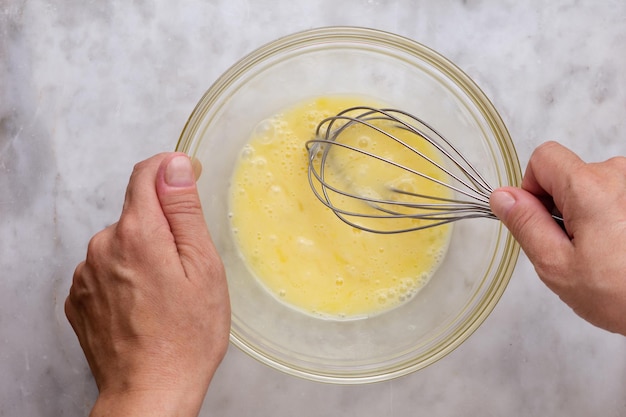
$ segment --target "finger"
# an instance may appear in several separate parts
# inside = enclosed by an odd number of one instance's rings
[[[568,236],[552,217],[545,207],[536,197],[524,190],[512,187],[504,187],[494,191],[490,198],[490,204],[493,212],[511,232],[537,270],[540,276],[559,275],[559,270],[564,270],[572,253],[573,246]]]
[[[134,167],[127,186],[124,204],[123,211],[137,211],[144,214],[148,214],[152,210],[159,207],[158,200],[155,190],[155,182],[156,174],[162,161],[172,153],[161,153],[138,163]]]
[[[565,196],[577,169],[585,163],[572,151],[556,142],[546,142],[538,147],[532,154],[527,167],[522,184],[523,189],[538,197],[547,196],[551,196],[559,209],[562,208],[563,197]]]
[[[67,319],[70,324],[76,333],[77,327],[77,317],[80,316],[76,313],[76,309],[72,301],[70,296],[67,296],[64,305],[64,311]]]
[[[183,153],[174,153],[162,160],[157,173],[156,186],[157,194],[163,214],[167,220],[183,265],[186,271],[190,268],[196,266],[197,262],[219,263],[219,260],[215,259],[214,252],[204,217],[195,181],[195,175],[191,160]]]

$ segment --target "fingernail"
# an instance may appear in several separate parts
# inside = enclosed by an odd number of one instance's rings
[[[490,198],[490,204],[494,213],[500,218],[506,215],[516,202],[515,198],[509,192],[503,191],[494,191]]]
[[[181,155],[171,159],[165,169],[165,181],[167,185],[174,187],[186,187],[195,184],[195,176],[190,159],[187,156]]]

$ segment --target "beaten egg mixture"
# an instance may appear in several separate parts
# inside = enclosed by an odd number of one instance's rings
[[[308,157],[305,142],[315,136],[315,129],[320,121],[348,107],[364,104],[363,98],[335,96],[310,99],[285,110],[259,123],[242,150],[232,178],[230,194],[230,218],[232,230],[242,256],[255,277],[280,301],[306,313],[326,318],[345,319],[371,316],[400,305],[418,292],[430,279],[446,252],[451,232],[450,224],[416,232],[386,235],[365,232],[344,223],[315,197],[310,187],[307,175]],[[398,188],[420,189],[419,193],[446,196],[449,191],[438,189],[430,182],[405,173],[387,172],[385,167],[356,160],[351,163],[359,169],[354,175],[373,183],[392,184]],[[394,146],[356,130],[354,140],[380,153],[392,155],[399,150],[384,147]],[[416,169],[422,168],[435,176],[439,174],[417,158],[412,162]]]

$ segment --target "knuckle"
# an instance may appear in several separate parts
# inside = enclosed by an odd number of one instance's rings
[[[551,288],[555,289],[557,283],[561,282],[561,277],[563,273],[562,263],[556,254],[552,254],[548,255],[544,254],[532,261],[538,276]]]
[[[574,180],[572,180],[571,191],[573,195],[580,204],[589,204],[598,199],[591,198],[591,196],[597,196],[602,193],[610,195],[614,195],[616,191],[622,189],[621,185],[626,182],[626,157],[620,156],[615,156],[603,162],[586,164],[580,167],[574,174]]]
[[[546,155],[558,150],[562,148],[562,145],[555,141],[546,141],[539,145],[534,149],[533,154],[532,156],[542,155]],[[533,159],[532,157],[530,158]]]
[[[109,244],[110,233],[108,228],[97,233],[89,240],[87,248],[87,260],[89,261],[95,257],[96,259],[106,252]]]
[[[151,160],[147,159],[136,163],[135,164],[133,167],[132,174],[130,175],[135,175],[145,169],[149,163],[149,161]]]
[[[115,228],[115,238],[119,241],[123,242],[135,239],[142,231],[140,225],[133,216],[127,215],[123,215],[120,219]]]
[[[531,260],[537,274],[547,287],[560,296],[562,296],[567,293],[571,284],[571,274],[572,264],[571,260],[565,258],[561,252],[556,250],[548,253],[543,253]]]
[[[149,158],[136,163],[133,167],[131,178],[143,172],[141,171],[154,169],[157,164],[169,153],[164,152],[163,153],[159,153]]]
[[[133,216],[123,216],[118,223],[115,229],[113,237],[114,241],[111,257],[114,257],[115,262],[111,263],[111,267],[116,267],[127,266],[137,263],[139,259],[146,259],[155,252],[151,250],[161,242],[157,241],[152,229]]]
[[[191,198],[187,195],[181,195],[176,198],[172,198],[163,205],[163,211],[169,214],[178,215],[178,214],[195,215],[202,215],[202,209],[201,204],[198,198]]]
[[[77,317],[76,310],[74,304],[74,303],[69,296],[68,296],[65,301],[64,306],[64,312],[67,319],[70,324],[74,327],[76,326]]]
[[[75,286],[82,275],[86,264],[85,260],[77,265],[74,271],[73,278],[72,288]]]
[[[79,306],[88,295],[89,291],[89,269],[86,261],[79,263],[75,269],[72,282],[66,302],[66,308],[68,303],[70,303],[74,306]]]
[[[114,229],[113,238],[117,246],[128,249],[145,249],[147,243],[152,242],[158,234],[159,229],[163,223],[160,218],[156,218],[152,214],[136,210],[128,210],[122,214]]]
[[[607,166],[619,172],[622,172],[625,177],[626,175],[626,157],[624,156],[616,156],[607,160],[605,163]]]

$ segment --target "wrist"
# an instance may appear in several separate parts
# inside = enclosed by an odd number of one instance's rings
[[[169,390],[160,389],[156,390],[130,390],[122,392],[101,392],[98,397],[89,417],[108,417],[127,416],[140,417],[144,416],[157,417],[197,417],[207,390]]]
[[[157,361],[153,359],[139,365],[137,360],[130,361],[132,365],[127,365],[113,370],[109,368],[106,376],[94,373],[99,390],[99,394],[89,417],[119,416],[184,417],[197,416],[201,407],[210,382],[219,364],[219,360],[209,361],[206,368],[196,367],[195,371],[190,371],[190,367],[169,363],[164,357]],[[147,365],[161,363],[158,367]]]

